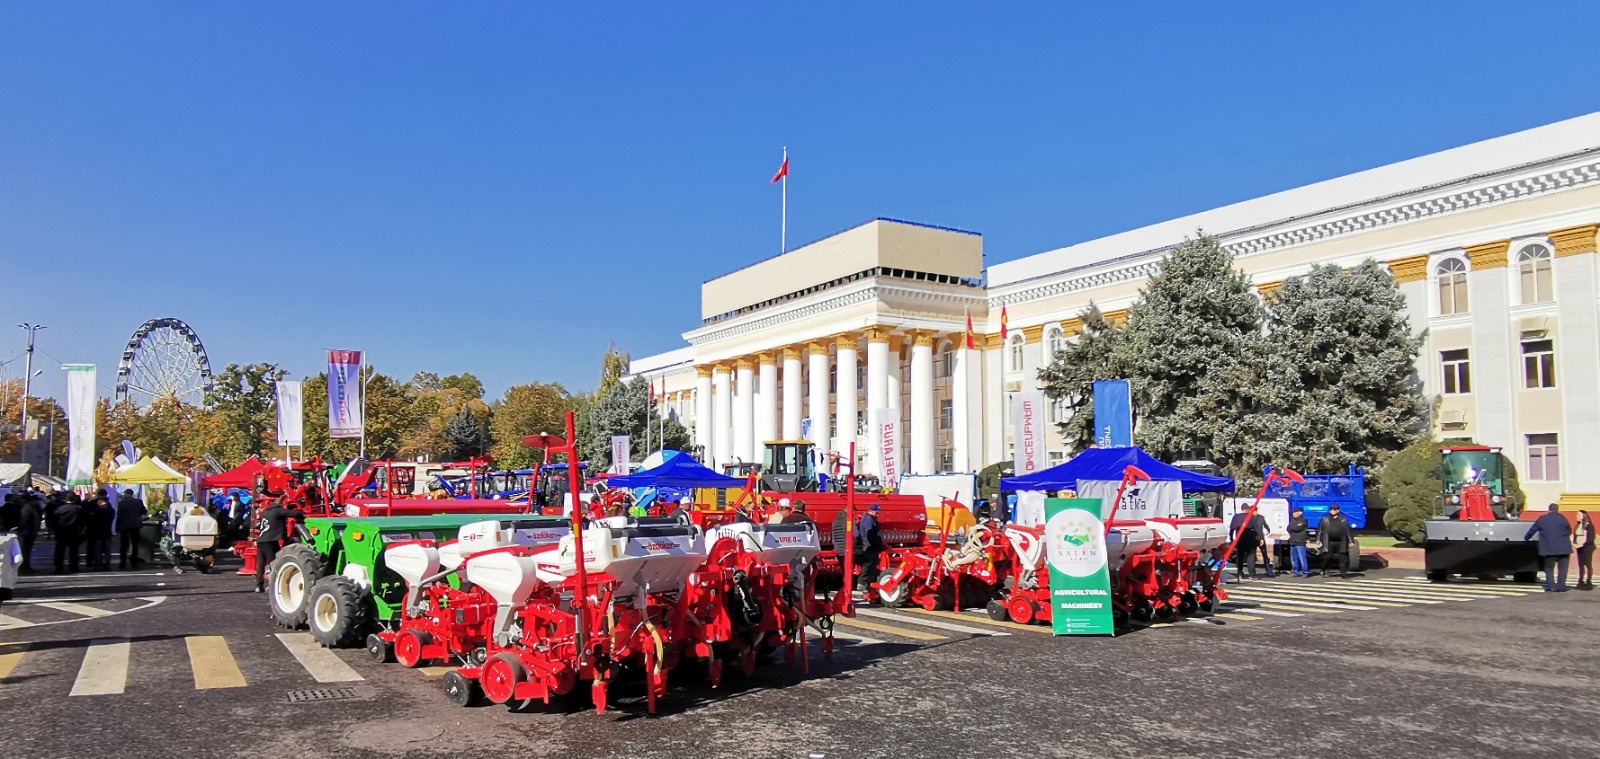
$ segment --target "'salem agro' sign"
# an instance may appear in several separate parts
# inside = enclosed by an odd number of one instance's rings
[[[1051,498],[1046,501],[1045,557],[1050,573],[1050,612],[1053,632],[1058,635],[1114,635],[1114,628],[1108,566],[1108,554],[1104,525],[1099,515],[1104,501],[1098,498]]]

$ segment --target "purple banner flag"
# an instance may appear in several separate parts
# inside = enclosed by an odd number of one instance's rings
[[[362,351],[328,350],[328,407],[329,437],[334,438],[361,438],[363,433],[361,372]]]

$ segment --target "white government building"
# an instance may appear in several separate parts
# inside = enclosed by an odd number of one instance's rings
[[[705,282],[701,292],[702,323],[682,335],[689,346],[632,361],[630,372],[664,385],[669,412],[692,430],[694,443],[709,462],[760,461],[763,441],[806,437],[839,452],[855,441],[864,472],[871,468],[865,410],[896,409],[902,422],[901,472],[973,471],[1011,457],[1008,393],[1038,388],[1037,370],[1080,329],[1077,316],[1092,299],[1117,322],[1168,249],[1200,229],[1218,237],[1263,294],[1318,262],[1349,266],[1369,258],[1386,263],[1407,299],[1413,328],[1427,333],[1416,371],[1436,409],[1432,423],[1440,439],[1465,438],[1502,448],[1516,463],[1531,504],[1560,500],[1563,508],[1600,508],[1600,466],[1572,458],[1600,450],[1600,317],[1596,283],[1596,236],[1600,218],[1600,119],[1596,113],[986,267],[980,234],[880,218]],[[1070,454],[1052,424],[1047,449],[1052,465]],[[977,335],[974,350],[965,346],[965,314],[970,312]],[[1008,340],[999,336],[1002,304],[1007,310]]]

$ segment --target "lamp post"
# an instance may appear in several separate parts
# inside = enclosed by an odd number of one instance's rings
[[[28,419],[28,400],[33,374],[31,367],[31,362],[34,351],[35,334],[38,330],[45,329],[46,326],[27,323],[17,325],[28,332],[24,374],[24,385],[21,410],[21,439],[19,449],[19,458],[26,462],[28,435],[27,423]]]

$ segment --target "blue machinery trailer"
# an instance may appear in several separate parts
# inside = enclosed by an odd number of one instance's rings
[[[1303,475],[1305,483],[1274,484],[1268,489],[1265,497],[1287,499],[1291,510],[1301,508],[1312,530],[1317,529],[1321,520],[1329,511],[1331,506],[1337,505],[1353,529],[1364,529],[1367,524],[1367,512],[1365,498],[1365,469],[1351,465],[1346,474],[1320,475]]]

